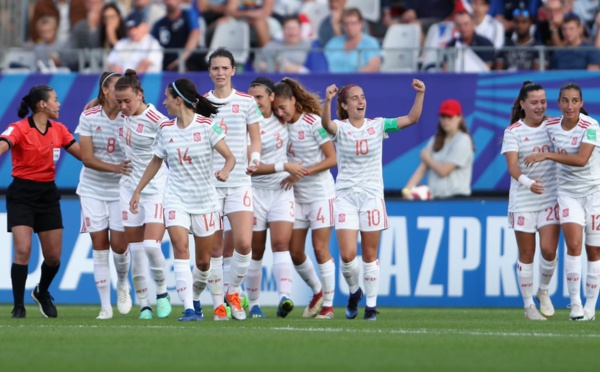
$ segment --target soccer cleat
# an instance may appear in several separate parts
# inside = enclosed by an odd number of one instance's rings
[[[146,307],[142,309],[141,310],[139,318],[139,319],[144,320],[148,320],[153,318],[152,309],[148,307]]]
[[[584,313],[583,308],[581,304],[575,303],[577,304],[573,304],[569,305],[569,306],[571,310],[569,315],[569,319],[572,320],[579,320],[583,319],[585,314]]]
[[[334,318],[334,314],[333,307],[325,306],[324,305],[321,309],[321,310],[317,316],[316,314],[316,318],[319,319],[332,319]]]
[[[193,301],[193,303],[195,314],[199,316],[203,319],[204,319],[202,308],[199,300],[197,301]]]
[[[595,312],[589,312],[588,310],[584,309],[584,314],[583,318],[579,319],[579,321],[591,321],[595,320]]]
[[[17,305],[19,306],[14,306],[13,310],[11,312],[12,316],[10,317],[15,318],[25,318],[26,316],[26,310],[24,306],[22,305]]]
[[[363,292],[361,288],[359,287],[357,291],[349,296],[349,298],[346,307],[346,318],[349,319],[355,319],[358,314],[358,305],[363,296]]]
[[[524,309],[524,313],[525,319],[532,320],[544,321],[548,319],[542,315],[537,309],[534,304],[532,304]]]
[[[117,285],[117,308],[120,314],[128,314],[132,307],[132,300],[131,298],[129,284],[127,283],[123,286]]]
[[[248,297],[246,293],[242,293],[241,298],[240,297],[242,308],[245,310],[247,310],[249,306],[249,301]]]
[[[102,320],[112,319],[113,315],[113,310],[111,309],[101,309],[99,315],[95,319]]]
[[[223,303],[216,308],[214,310],[214,320],[217,321],[228,321],[229,319],[228,315],[227,317],[227,312]]]
[[[249,317],[255,319],[262,319],[266,318],[259,305],[255,305],[250,309],[249,313]]]
[[[539,302],[540,304],[540,308],[539,310],[542,315],[546,317],[551,317],[554,315],[555,311],[550,297],[547,289],[545,290],[538,289],[536,296],[536,298]]]
[[[376,307],[366,307],[365,310],[364,316],[363,318],[364,320],[373,321],[377,320],[377,316],[379,313],[376,309]]]
[[[294,309],[294,305],[291,299],[287,298],[288,297],[283,296],[278,306],[277,313],[277,317],[284,318]]]
[[[233,319],[240,320],[246,320],[246,314],[244,310],[241,305],[241,304],[238,292],[231,294],[227,293],[225,296],[226,303],[228,304],[231,309],[231,315]]]
[[[39,292],[39,286],[36,286],[31,293],[31,297],[38,303],[40,311],[45,317],[50,318],[57,318],[57,309],[53,303],[53,299],[48,291],[44,292]]]
[[[166,318],[170,315],[172,311],[172,307],[170,302],[170,298],[168,294],[166,296],[161,298],[157,298],[157,314],[158,318]]]
[[[195,310],[193,309],[186,309],[183,314],[183,316],[178,319],[179,321],[184,322],[202,321],[204,319],[203,316],[197,314]]]
[[[232,319],[232,315],[230,306],[229,306],[226,304],[224,305],[226,310],[227,316],[230,319]]]
[[[308,306],[304,309],[303,316],[305,318],[312,318],[318,315],[321,310],[323,301],[322,290],[318,293],[313,295],[313,297],[310,302]]]

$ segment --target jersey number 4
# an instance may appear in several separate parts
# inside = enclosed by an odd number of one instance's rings
[[[189,163],[190,165],[192,162],[192,158],[188,156],[188,154],[189,148],[186,148],[182,156],[182,152],[181,149],[178,148],[177,150],[178,156],[179,161],[182,166],[184,161]]]

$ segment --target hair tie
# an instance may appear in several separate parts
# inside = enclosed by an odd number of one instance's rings
[[[176,93],[186,102],[194,107],[195,103],[194,103],[182,95],[178,89],[177,88],[175,84],[175,82],[174,82],[171,84]]]
[[[104,85],[110,77],[117,75],[119,74],[115,72],[111,72],[113,73],[108,74],[104,79],[101,84],[101,86],[105,86]]]

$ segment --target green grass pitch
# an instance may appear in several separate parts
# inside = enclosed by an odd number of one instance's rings
[[[116,311],[113,320],[95,321],[99,309],[95,306],[58,306],[59,319],[44,319],[35,305],[27,305],[27,319],[10,319],[11,306],[0,304],[0,371],[181,371],[185,369],[201,371],[363,371],[597,371],[600,358],[600,322],[574,322],[568,320],[568,310],[559,309],[553,319],[543,322],[525,321],[522,309],[381,308],[377,322],[367,322],[361,319],[347,320],[343,308],[336,308],[336,318],[332,320],[302,319],[302,309],[297,308],[286,319],[276,319],[274,308],[264,308],[268,319],[224,322],[214,322],[211,315],[204,322],[181,323],[176,320],[182,307],[176,307],[169,318],[139,321],[135,307],[129,315],[123,316]],[[212,315],[212,308],[207,306],[204,313]]]

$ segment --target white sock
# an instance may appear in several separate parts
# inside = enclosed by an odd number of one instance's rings
[[[174,273],[177,293],[180,300],[183,304],[185,309],[193,309],[192,276],[190,268],[189,260],[185,259],[174,259]]]
[[[323,289],[323,307],[331,307],[333,303],[334,294],[335,290],[335,265],[333,259],[332,259],[322,264],[319,264],[319,271],[320,271]]]
[[[249,305],[250,309],[254,306],[259,305],[259,301],[261,285],[262,277],[262,260],[251,260],[248,271],[245,281],[245,287],[248,295]]]
[[[540,284],[539,289],[544,290],[548,290],[552,278],[557,265],[557,258],[552,261],[548,261],[544,259],[544,258],[540,256],[539,268],[540,272]]]
[[[293,279],[293,265],[291,257],[289,251],[285,251],[281,252],[273,252],[273,272],[274,278],[276,282],[278,291],[279,299],[280,301],[284,296],[290,299],[291,294]]]
[[[229,287],[231,280],[231,263],[232,257],[223,257],[223,277],[223,292],[227,294]]]
[[[525,264],[519,261],[517,261],[516,269],[517,277],[521,294],[524,302],[524,307],[527,308],[531,305],[534,304],[533,299],[533,264]]]
[[[212,298],[214,307],[216,308],[224,303],[223,290],[223,256],[215,258],[216,257],[211,257],[211,268],[210,273],[207,284],[208,288],[211,293]]]
[[[581,269],[581,256],[572,256],[567,254],[565,260],[565,268],[564,268],[567,281],[567,287],[569,292],[570,300],[571,305],[576,304],[581,304],[580,289]]]
[[[341,261],[341,272],[349,288],[349,293],[353,294],[358,291],[359,287],[359,281],[360,269],[358,261],[356,257],[351,261],[346,263],[346,262]]]
[[[130,243],[132,275],[133,285],[141,308],[149,307],[147,278],[149,270],[148,259],[142,242]]]
[[[295,268],[299,275],[307,284],[312,290],[314,294],[321,292],[322,288],[321,282],[318,277],[313,264],[311,260],[307,257],[303,263],[295,266]]]
[[[248,272],[248,268],[251,260],[251,253],[243,255],[234,250],[233,256],[231,262],[231,273],[230,277],[231,279],[227,293],[239,293],[241,285],[245,278]]]
[[[129,272],[130,262],[130,258],[129,246],[126,251],[122,254],[118,254],[113,251],[113,259],[117,274],[117,287],[121,288],[122,286],[126,285],[127,281],[127,276]]]
[[[148,257],[150,267],[150,271],[152,275],[157,287],[156,294],[159,295],[163,294],[167,292],[167,286],[165,273],[166,261],[164,255],[162,251],[162,246],[160,241],[152,240],[144,240],[144,248]]]
[[[107,250],[97,251],[99,250],[93,250],[94,278],[99,295],[100,298],[101,308],[107,310],[112,308],[110,297],[110,278],[109,255],[109,251]]]
[[[193,301],[199,301],[202,292],[203,292],[207,285],[208,279],[211,271],[210,267],[207,271],[200,271],[195,264],[192,271],[193,281]]]
[[[379,279],[380,273],[379,260],[374,261],[369,263],[363,261],[363,279],[365,288],[366,302],[366,307],[376,307],[377,303],[377,299],[379,286]]]
[[[600,287],[600,261],[588,261],[588,267],[586,281],[586,289],[585,293],[586,297],[585,309],[590,313],[595,313],[596,303],[597,303]]]

